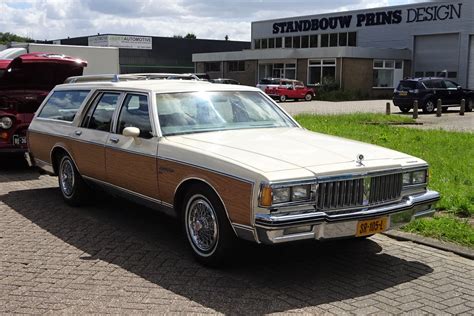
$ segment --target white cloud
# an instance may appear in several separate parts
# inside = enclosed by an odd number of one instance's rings
[[[54,39],[104,33],[116,33],[163,36],[182,35],[193,32],[199,38],[222,39],[227,35],[233,40],[250,40],[250,22],[259,20],[366,8],[417,2],[419,0],[337,0],[327,1],[295,0],[234,0],[230,1],[214,0],[55,0],[0,0],[0,11],[2,15],[0,22],[0,31],[14,33],[38,39]]]

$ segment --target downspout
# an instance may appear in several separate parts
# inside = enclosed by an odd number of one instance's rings
[[[342,82],[343,66],[343,59],[341,56],[340,61],[340,77],[339,79],[340,87],[341,91],[343,89]]]

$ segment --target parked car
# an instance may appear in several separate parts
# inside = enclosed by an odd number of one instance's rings
[[[472,111],[474,104],[474,90],[464,89],[456,83],[450,80],[443,78],[416,78],[412,79],[401,80],[394,92],[393,97],[394,105],[399,107],[402,112],[407,113],[413,108],[414,101],[417,100],[420,108],[422,108],[424,113],[430,113],[434,112],[437,106],[437,100],[441,98],[443,110],[449,107],[456,107],[460,106],[461,100],[465,98],[466,104],[466,111]]]
[[[262,78],[264,79],[260,79],[256,87],[265,92],[266,88],[272,86],[278,86],[280,83],[281,78]]]
[[[265,88],[265,93],[272,97],[277,99],[281,102],[284,102],[288,99],[292,99],[296,100],[303,99],[310,102],[315,95],[314,89],[310,88],[304,86],[303,82],[295,80],[285,79],[281,79],[278,85],[270,85]]]
[[[55,85],[63,82],[67,77],[82,74],[84,68],[88,62],[76,58],[62,55],[43,53],[32,53],[30,54],[23,54],[13,59],[8,59],[0,60],[0,153],[8,153],[23,152],[27,150],[26,131],[32,119],[35,112],[41,103]]]
[[[211,79],[210,82],[214,83],[225,84],[229,84],[240,85],[240,82],[237,81],[233,79],[221,78],[217,78],[219,79]]]
[[[27,160],[50,174],[57,175],[62,196],[69,205],[80,205],[90,200],[90,188],[96,186],[175,216],[180,219],[187,242],[195,257],[204,264],[219,265],[232,250],[232,246],[237,237],[259,243],[272,244],[308,239],[319,240],[367,236],[393,228],[419,217],[432,215],[434,203],[440,198],[437,192],[428,190],[428,164],[419,158],[377,146],[312,132],[303,128],[271,99],[257,88],[231,85],[214,85],[206,82],[157,80],[152,81],[96,82],[58,85],[42,104],[28,130],[29,151],[26,155]]]

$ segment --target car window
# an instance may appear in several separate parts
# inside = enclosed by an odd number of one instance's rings
[[[284,127],[295,127],[294,123],[289,120],[283,112],[259,93],[255,92],[236,92],[227,91],[223,92],[196,92],[156,94],[156,99],[160,125],[163,135],[171,135],[238,129]]]
[[[457,87],[458,85],[453,82],[448,80],[444,80],[443,82],[445,87],[448,89],[457,89]]]
[[[140,133],[139,137],[148,139],[153,137],[152,129],[150,119],[149,111],[148,100],[147,96],[143,95],[128,94],[123,105],[119,116],[118,123],[118,133],[121,134],[126,127],[136,127],[140,129]]]
[[[429,81],[430,83],[430,87],[428,88],[437,89],[443,89],[444,87],[442,83],[442,80],[431,80]]]
[[[65,121],[72,122],[78,110],[90,91],[91,90],[73,90],[69,91],[55,91],[47,101],[38,116],[38,117],[43,118],[53,119]]]
[[[117,107],[120,97],[120,93],[107,93],[109,92],[101,94],[95,107],[93,106],[90,108],[85,120],[85,126],[90,129],[92,129],[109,132],[110,130],[112,119],[114,112]]]
[[[413,90],[417,88],[417,82],[413,81],[400,81],[400,82],[398,86],[397,90],[402,91],[404,91]]]

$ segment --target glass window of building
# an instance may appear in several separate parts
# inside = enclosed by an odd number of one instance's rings
[[[260,39],[256,39],[254,43],[255,47],[255,49],[260,49],[261,47]]]
[[[245,71],[245,61],[229,61],[228,64],[228,68],[229,72]]]
[[[309,36],[307,35],[305,36],[301,36],[301,48],[308,48],[309,46]]]
[[[294,38],[290,37],[285,37],[285,48],[291,48],[293,47],[292,43],[292,39]]]
[[[339,46],[347,46],[347,37],[348,37],[347,33],[343,32],[345,33],[339,33]]]
[[[356,42],[356,32],[349,32],[348,35],[348,46],[350,46],[355,47],[357,43]]]
[[[275,39],[275,48],[281,48],[282,46],[282,38],[280,37],[276,38]]]
[[[284,77],[290,79],[296,79],[296,64],[294,63],[288,63],[284,65]]]
[[[300,36],[294,36],[293,39],[293,48],[298,48],[302,47],[300,45],[301,40]]]
[[[270,38],[268,41],[268,48],[275,48],[275,38]]]
[[[209,62],[205,63],[205,72],[216,72],[221,71],[221,62]]]
[[[318,35],[310,35],[310,47],[318,47]]]
[[[329,47],[329,34],[322,34],[321,37],[321,47]]]
[[[403,61],[399,60],[374,60],[373,65],[373,87],[378,88],[394,88],[403,78]],[[401,63],[401,68],[396,68],[397,64],[399,67]]]
[[[337,33],[333,33],[331,34],[330,35],[330,47],[336,47],[338,44],[338,35]]]
[[[266,39],[261,39],[261,48],[264,49],[268,48],[268,39],[264,38]]]
[[[308,85],[323,85],[327,84],[334,83],[336,78],[336,59],[326,59],[322,60],[318,59],[316,60],[308,60]]]

